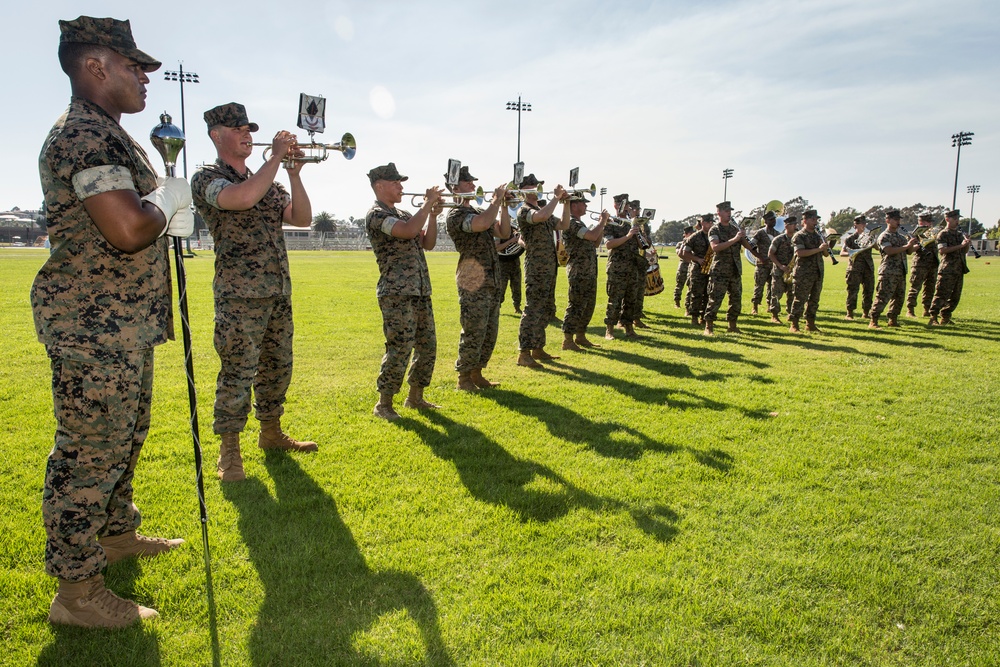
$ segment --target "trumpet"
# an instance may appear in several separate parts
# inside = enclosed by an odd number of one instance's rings
[[[615,216],[609,216],[609,221],[619,224],[632,224],[631,219]],[[588,209],[587,212],[593,220],[599,220],[602,214],[602,212],[593,211]]]
[[[565,189],[565,193],[568,195],[583,194],[588,194],[593,197],[596,196],[597,190],[596,185],[592,183],[589,188],[573,188]],[[546,195],[554,195],[556,191],[542,192],[539,186],[539,196]]]
[[[475,200],[477,204],[482,205],[485,200],[485,194],[483,189],[480,185],[474,193],[453,193],[443,194],[443,197],[449,197],[455,199],[462,200],[461,202],[453,203],[443,203],[441,208],[455,208],[463,206],[465,200]],[[416,208],[421,208],[426,200],[426,193],[404,193],[400,195],[411,197],[411,205]]]
[[[314,142],[306,143],[297,143],[292,146],[290,151],[298,150],[303,151],[305,155],[296,157],[288,153],[281,163],[287,168],[293,163],[297,162],[306,163],[316,163],[324,161],[329,157],[329,153],[335,151],[341,152],[346,160],[351,160],[355,156],[357,147],[355,139],[351,133],[344,133],[339,143],[331,144],[323,144]],[[264,160],[267,160],[272,144],[254,142],[251,146],[262,146],[267,147],[263,153]]]

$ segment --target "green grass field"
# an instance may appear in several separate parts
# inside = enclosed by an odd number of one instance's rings
[[[5,526],[0,536],[0,664],[18,665],[351,665],[1000,665],[1000,451],[996,417],[1000,355],[1000,261],[973,260],[955,327],[928,329],[920,319],[878,333],[842,320],[845,262],[828,270],[818,324],[825,333],[795,336],[759,317],[743,316],[744,335],[700,336],[666,294],[646,299],[649,332],[638,341],[615,340],[592,352],[568,353],[541,373],[515,366],[517,324],[509,298],[502,311],[500,342],[487,376],[503,383],[497,390],[471,396],[454,390],[458,324],[454,254],[430,253],[439,346],[436,376],[426,395],[443,409],[424,413],[403,409],[396,424],[373,419],[374,383],[384,346],[374,287],[378,271],[371,253],[292,253],[297,363],[283,423],[292,435],[320,442],[318,454],[260,454],[253,418],[244,439],[248,481],[221,487],[213,475],[219,440],[210,433],[217,361],[212,345],[211,253],[187,261],[212,555],[214,610],[208,605],[180,341],[158,348],[152,431],[136,478],[145,534],[185,537],[188,544],[157,560],[116,564],[105,573],[113,590],[160,610],[159,620],[116,633],[54,628],[45,621],[56,583],[44,574],[40,502],[44,467],[54,430],[47,358],[34,336],[27,291],[45,251],[0,249],[0,303],[5,360],[0,370],[0,492]],[[551,325],[548,350],[556,352],[562,334]],[[669,291],[676,262],[661,264]],[[601,339],[603,302],[590,332]],[[565,307],[566,282],[560,275],[559,308]]]

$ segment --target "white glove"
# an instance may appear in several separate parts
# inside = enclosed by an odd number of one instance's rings
[[[180,209],[189,207],[192,201],[190,185],[185,179],[174,177],[158,177],[157,181],[158,187],[141,199],[144,201],[148,201],[158,208],[163,214],[168,223]]]
[[[169,221],[160,236],[166,234],[174,237],[183,238],[187,238],[193,233],[195,225],[194,210],[189,206],[185,206],[178,210]]]

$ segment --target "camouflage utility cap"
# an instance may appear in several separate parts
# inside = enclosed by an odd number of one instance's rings
[[[732,211],[732,206],[730,201],[723,201],[716,205],[717,210],[727,210]]]
[[[919,215],[918,219],[921,221],[934,222],[934,215],[931,213],[923,213]]]
[[[522,189],[534,188],[544,183],[544,181],[539,181],[532,172],[523,178],[522,182],[519,184],[519,188]]]
[[[131,30],[129,20],[122,21],[112,18],[97,18],[86,16],[80,16],[73,21],[60,20],[60,43],[70,43],[91,44],[106,47],[142,65],[145,72],[155,71],[161,67],[161,63],[137,48]]]
[[[948,211],[944,214],[946,218],[956,219],[960,219],[960,211],[957,209]]]
[[[249,121],[245,107],[241,104],[232,102],[212,108],[204,113],[204,120],[209,128],[221,125],[225,127],[236,128],[247,126],[251,132],[255,132],[259,130],[259,126],[255,123]]]
[[[462,166],[459,173],[458,182],[473,182],[479,179],[473,176],[472,176],[468,167],[466,166]],[[445,178],[448,179],[448,174],[444,174]]]
[[[712,214],[705,214],[701,216],[701,221],[703,222],[707,222],[711,223],[714,222],[714,215]]]
[[[763,218],[766,221],[776,221],[776,216],[774,212],[769,210],[764,213]]]
[[[802,216],[803,220],[808,219],[819,219],[818,212],[814,209],[808,209],[803,212]]]
[[[865,223],[867,218],[863,215],[859,215],[853,218],[853,220],[855,224],[860,223]]]
[[[378,180],[397,181],[406,181],[409,177],[400,175],[394,163],[391,162],[386,165],[376,167],[368,172],[368,176],[372,185]]]
[[[896,219],[901,219],[901,212],[896,209],[888,209],[885,213],[887,218]]]

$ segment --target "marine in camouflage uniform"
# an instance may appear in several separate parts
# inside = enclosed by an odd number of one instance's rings
[[[774,238],[768,251],[768,256],[772,265],[768,303],[768,310],[772,316],[770,322],[780,324],[781,303],[783,296],[786,301],[786,312],[790,313],[793,293],[790,285],[785,282],[785,271],[795,255],[795,250],[791,240],[797,231],[798,222],[796,216],[788,216],[784,223],[785,227],[784,231]]]
[[[522,272],[520,254],[513,256],[505,255],[502,251],[509,246],[517,244],[520,236],[515,232],[508,239],[497,239],[495,243],[499,254],[500,280],[500,306],[504,303],[509,284],[513,306],[516,314],[521,314],[522,290]]]
[[[447,230],[459,253],[456,280],[459,298],[461,330],[456,367],[458,374],[457,388],[464,391],[473,391],[499,386],[483,377],[482,370],[488,365],[494,350],[498,334],[500,303],[500,263],[494,239],[510,236],[510,223],[507,208],[504,204],[505,187],[501,186],[494,193],[490,206],[484,212],[474,208],[468,198],[462,199],[462,205],[453,209],[447,219]],[[475,179],[464,165],[460,171],[456,192],[460,194],[473,193]]]
[[[769,305],[771,300],[771,284],[772,262],[767,256],[772,242],[780,233],[775,229],[776,219],[774,211],[766,211],[764,215],[765,226],[757,230],[750,239],[751,244],[760,256],[757,260],[754,275],[754,289],[752,297],[752,315],[758,314],[758,307],[763,301]]]
[[[702,325],[707,299],[709,276],[704,268],[706,259],[711,246],[708,236],[708,231],[712,225],[714,217],[711,213],[702,216],[699,227],[685,242],[685,256],[691,263],[689,270],[687,306],[686,311],[690,316],[692,325],[698,326]]]
[[[673,295],[675,307],[680,308],[684,288],[688,280],[688,271],[693,262],[683,258],[686,239],[693,233],[693,227],[687,225],[683,231],[683,240],[676,246],[675,253],[678,259],[678,267],[675,274],[675,287]],[[690,313],[685,314],[690,315]]]
[[[853,320],[860,290],[862,295],[862,309],[865,317],[870,317],[874,290],[874,265],[871,248],[865,250],[861,250],[850,257],[846,275],[847,296],[846,301],[846,320]],[[860,243],[866,229],[866,218],[861,214],[854,219],[855,228],[854,233],[847,236],[844,240],[844,249],[855,250],[861,248]]]
[[[219,156],[214,164],[201,167],[192,178],[193,200],[213,237],[216,255],[213,288],[215,308],[214,347],[220,359],[220,371],[217,377],[213,429],[221,440],[217,474],[222,482],[245,480],[239,441],[250,411],[252,387],[256,418],[262,423],[258,443],[262,449],[316,451],[315,442],[294,440],[281,431],[280,420],[293,369],[293,321],[290,274],[282,227],[283,222],[304,228],[311,224],[311,206],[299,174],[304,162],[296,162],[287,169],[292,194],[273,179],[296,139],[289,131],[276,134],[270,156],[255,174],[245,164],[252,151],[251,136],[259,127],[248,120],[244,105],[229,102],[206,111],[203,116]]]
[[[60,21],[59,61],[72,82],[73,94],[67,111],[57,120],[42,147],[38,165],[52,250],[33,282],[30,295],[36,333],[50,359],[56,433],[45,471],[42,501],[46,573],[59,579],[59,589],[50,609],[49,622],[87,627],[122,627],[157,613],[107,591],[100,571],[109,563],[131,556],[155,556],[183,542],[136,535],[141,519],[133,498],[133,477],[150,424],[154,347],[173,338],[168,244],[164,232],[175,233],[172,218],[181,207],[189,219],[190,190],[183,178],[158,179],[147,155],[119,124],[122,115],[142,111],[147,74],[161,64],[136,48],[128,22],[82,16],[73,21]]]
[[[569,286],[568,302],[562,326],[564,336],[563,349],[580,351],[580,346],[591,347],[596,346],[586,338],[586,331],[592,319],[596,304],[598,267],[597,254],[596,250],[603,236],[603,232],[609,218],[607,212],[602,213],[599,223],[592,228],[582,222],[581,218],[586,214],[586,206],[589,202],[581,192],[572,196],[569,208],[571,215],[569,227],[563,234],[564,243],[568,256],[566,269]]]
[[[795,250],[797,260],[793,272],[793,300],[789,317],[791,333],[799,333],[799,321],[804,313],[807,324],[807,331],[818,332],[815,321],[823,286],[824,268],[824,252],[828,251],[828,246],[819,233],[815,230],[819,217],[814,208],[803,212],[803,228],[792,237],[792,244]]]
[[[727,312],[728,332],[740,333],[737,320],[741,312],[742,286],[742,257],[741,246],[749,249],[756,254],[742,228],[730,223],[732,207],[730,202],[726,201],[717,204],[717,211],[720,220],[709,231],[708,236],[714,253],[710,271],[707,293],[709,297],[704,316],[705,326],[704,334],[709,336],[714,334],[714,322],[723,299],[728,293],[729,305]]]
[[[946,228],[937,235],[937,246],[941,259],[938,271],[934,297],[930,311],[930,325],[952,323],[951,316],[959,304],[962,292],[965,274],[969,272],[966,255],[969,247],[969,240],[958,228],[960,214],[958,209],[945,213]]]
[[[410,368],[407,378],[410,388],[404,406],[418,409],[439,407],[423,399],[423,391],[430,383],[436,358],[436,335],[431,296],[431,285],[424,251],[434,249],[437,237],[437,218],[441,210],[441,191],[435,187],[427,190],[423,205],[415,216],[394,207],[401,201],[402,184],[408,177],[400,175],[394,162],[370,170],[368,174],[376,199],[374,206],[367,212],[365,226],[380,272],[376,293],[383,319],[386,352],[382,360],[376,386],[380,397],[373,410],[375,416],[391,420],[400,418],[393,407],[393,397],[400,391],[408,364]]]
[[[562,218],[556,218],[552,214],[561,197],[566,196],[562,186],[557,186],[554,197],[544,207],[540,207],[536,194],[528,194],[524,203],[519,209],[517,215],[518,228],[525,245],[525,305],[519,328],[519,354],[517,364],[533,368],[541,367],[538,361],[558,358],[544,351],[547,323],[556,315],[555,291],[558,268],[554,232],[565,230],[569,223],[569,207],[564,205]],[[544,184],[530,173],[518,187],[522,189],[528,189]]]
[[[923,240],[920,246],[914,254],[909,279],[910,288],[907,297],[907,316],[916,317],[915,309],[918,297],[922,291],[923,316],[928,318],[933,300],[938,269],[940,263],[936,240],[932,240],[924,245]],[[932,228],[935,219],[932,214],[921,214],[918,218],[918,226],[915,235],[921,231],[926,232]]]
[[[906,263],[906,254],[912,253],[918,246],[918,241],[915,237],[911,238],[898,230],[901,215],[898,210],[891,209],[886,212],[887,229],[879,235],[877,242],[882,258],[878,273],[879,277],[876,296],[870,312],[870,328],[879,328],[878,321],[881,314],[888,305],[888,327],[898,327],[898,316],[902,309],[905,293],[907,268]]]
[[[648,220],[640,217],[641,208],[639,200],[629,201],[629,214],[639,231],[638,239],[640,251],[635,257],[634,297],[635,309],[633,324],[635,328],[649,328],[641,319],[644,315],[644,302],[647,283],[646,278],[650,263],[645,253],[651,247],[650,238],[650,231]],[[623,311],[622,324],[625,320]]]

